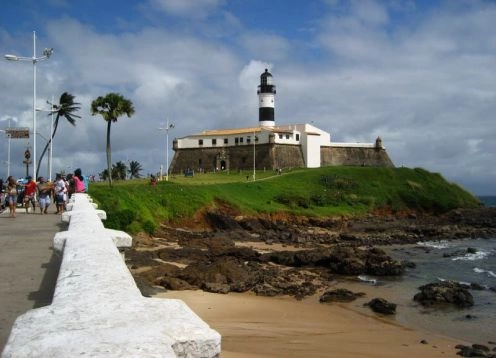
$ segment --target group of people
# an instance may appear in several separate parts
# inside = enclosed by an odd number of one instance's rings
[[[4,190],[3,183],[0,187],[5,197],[5,206],[9,206],[9,211],[10,217],[16,217],[16,210],[18,203],[22,203],[27,213],[29,213],[30,206],[32,206],[32,212],[36,213],[36,203],[37,201],[41,214],[47,214],[47,211],[53,200],[56,205],[56,210],[55,214],[60,214],[64,212],[67,201],[73,193],[87,193],[88,181],[82,174],[81,169],[74,170],[74,174],[70,174],[65,177],[59,173],[56,174],[55,182],[48,182],[44,177],[39,177],[35,182],[31,176],[26,176],[26,183],[19,183],[13,176],[9,176]]]

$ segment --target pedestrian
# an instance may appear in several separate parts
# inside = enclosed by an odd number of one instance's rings
[[[52,183],[48,183],[45,178],[41,177],[38,180],[38,192],[40,213],[43,214],[47,214],[47,210],[49,206],[51,203],[51,199],[53,191],[53,187]]]
[[[80,170],[79,168],[74,171],[73,179],[74,185],[74,193],[84,193],[86,192],[86,188],[83,176],[82,175],[81,168]]]
[[[6,195],[4,191],[4,184],[3,179],[0,179],[0,213],[3,212],[6,207],[7,204],[5,198],[6,200]]]
[[[65,201],[67,190],[67,186],[65,181],[60,173],[56,173],[56,180],[54,185],[55,201],[57,209],[56,213],[54,214],[62,214],[64,210],[65,205]]]
[[[33,208],[33,214],[35,213],[35,209],[36,205],[35,206],[36,197],[35,199],[37,189],[37,185],[35,181],[33,180],[31,176],[27,176],[26,178],[27,182],[24,186],[24,199],[23,199],[26,211],[26,213],[29,213],[29,203],[31,203]]]
[[[14,177],[13,176],[9,176],[7,180],[7,200],[9,207],[9,216],[14,218],[16,217],[17,195],[17,183]]]

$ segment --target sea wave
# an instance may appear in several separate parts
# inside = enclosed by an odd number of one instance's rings
[[[376,280],[378,279],[368,277],[368,276],[363,275],[359,275],[358,278],[361,281],[369,283],[373,285],[376,285],[378,281]]]
[[[491,277],[496,278],[496,273],[493,273],[495,272],[488,270],[486,270],[479,268],[476,267],[472,270],[476,273],[486,273],[488,277]]]
[[[459,256],[452,258],[452,261],[473,261],[485,259],[486,257],[490,255],[490,252],[482,250],[481,250],[474,253],[468,253],[461,256]]]
[[[438,249],[445,249],[450,247],[449,241],[445,240],[441,240],[439,241],[433,241],[417,242],[417,245],[420,246],[433,248]]]

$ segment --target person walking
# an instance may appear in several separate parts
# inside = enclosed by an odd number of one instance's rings
[[[56,180],[54,185],[55,199],[57,210],[55,214],[62,214],[64,210],[65,205],[65,201],[67,190],[67,186],[65,181],[60,173],[56,173]]]
[[[9,207],[9,211],[10,217],[14,218],[16,217],[17,195],[17,183],[14,177],[13,176],[9,176],[7,180],[7,200]]]
[[[35,206],[36,197],[35,199],[37,189],[37,185],[35,181],[33,180],[31,176],[26,177],[26,178],[28,182],[24,185],[24,200],[23,200],[25,205],[26,213],[29,213],[29,203],[31,203],[33,208],[33,214],[35,213],[35,209],[36,205]]]
[[[47,210],[49,206],[51,203],[51,199],[53,191],[53,185],[52,183],[48,183],[45,178],[41,177],[40,177],[38,181],[38,199],[40,211],[41,214],[47,214]]]

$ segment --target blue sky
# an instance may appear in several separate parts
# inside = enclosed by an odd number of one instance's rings
[[[91,100],[110,92],[118,92],[133,101],[137,112],[131,119],[123,118],[111,128],[113,161],[137,160],[145,167],[145,173],[155,173],[165,161],[165,136],[157,130],[168,119],[176,125],[170,136],[178,137],[208,129],[244,127],[257,124],[258,112],[256,91],[260,75],[267,66],[271,71],[277,86],[276,107],[276,124],[311,123],[331,133],[333,141],[372,142],[380,135],[396,166],[421,167],[437,172],[477,194],[496,194],[496,168],[492,165],[496,152],[496,124],[493,117],[496,112],[496,34],[493,29],[496,21],[495,1],[321,0],[294,1],[286,0],[145,0],[141,1],[79,0],[2,1],[0,16],[0,53],[32,56],[32,32],[36,30],[38,53],[47,46],[56,49],[51,60],[38,63],[38,106],[42,107],[47,99],[68,90],[82,104],[81,119],[75,128],[63,122],[55,139],[54,170],[72,170],[80,166],[87,174],[96,174],[105,168],[105,123],[101,117],[90,115]],[[0,61],[0,129],[7,126],[7,118],[16,118],[16,126],[32,126],[32,70],[30,64]],[[25,175],[19,159],[28,143],[18,140],[12,142],[11,173],[17,176]],[[7,141],[0,137],[0,177],[5,176]],[[48,120],[39,114],[39,132],[48,136]],[[38,142],[38,154],[43,143],[41,138]]]

